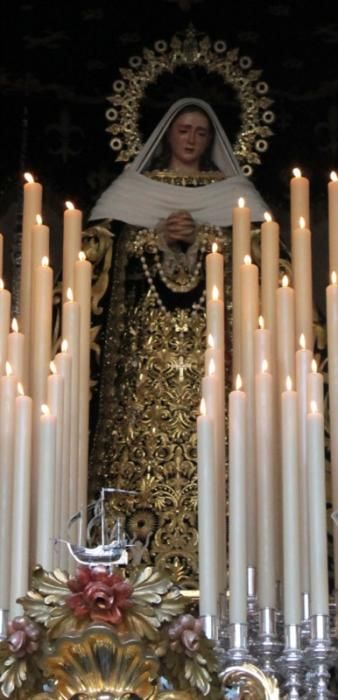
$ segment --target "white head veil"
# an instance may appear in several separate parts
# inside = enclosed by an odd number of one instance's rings
[[[262,221],[267,207],[252,183],[242,174],[228,139],[219,121],[211,107],[203,100],[192,98],[184,98],[174,103],[161,120],[135,159],[113,183],[104,191],[91,212],[89,220],[114,219],[137,226],[153,228],[159,221],[168,217],[170,213],[180,210],[188,210],[197,223],[228,227],[232,221],[232,210],[237,204],[239,197],[244,197],[247,205],[251,210],[252,221]],[[225,176],[224,180],[198,187],[182,187],[153,180],[143,174],[147,170],[158,151],[164,135],[179,112],[190,105],[198,107],[208,115],[215,133],[211,157],[214,163]]]

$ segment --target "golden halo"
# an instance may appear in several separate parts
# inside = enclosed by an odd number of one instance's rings
[[[129,60],[129,68],[119,68],[121,78],[113,82],[113,95],[107,98],[112,105],[106,112],[106,117],[110,124],[106,130],[112,135],[110,146],[118,155],[116,160],[125,162],[134,158],[142,147],[141,136],[138,124],[141,102],[148,86],[155,83],[164,72],[173,74],[179,67],[191,68],[201,67],[209,74],[215,74],[221,77],[225,85],[232,86],[240,103],[240,129],[233,147],[245,175],[251,175],[253,166],[261,163],[260,155],[268,149],[268,140],[273,134],[270,126],[276,117],[270,108],[273,101],[268,95],[269,85],[261,79],[262,70],[252,68],[252,59],[248,56],[240,56],[238,48],[228,50],[224,40],[212,41],[206,34],[198,35],[194,27],[189,27],[182,39],[176,33],[172,38],[169,45],[165,40],[156,40],[152,50],[144,47],[142,56],[131,56]]]

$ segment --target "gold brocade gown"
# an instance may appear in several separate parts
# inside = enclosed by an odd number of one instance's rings
[[[168,570],[172,578],[183,586],[195,588],[198,583],[197,478],[196,420],[199,410],[206,343],[205,333],[204,260],[213,242],[218,241],[225,257],[226,299],[227,319],[231,318],[230,297],[230,234],[219,228],[199,226],[191,258],[181,251],[168,262],[159,242],[160,232],[126,226],[116,237],[108,238],[104,225],[87,230],[87,246],[93,260],[93,240],[106,239],[101,251],[101,273],[96,276],[94,285],[100,297],[108,285],[108,272],[112,282],[103,300],[108,296],[99,388],[98,415],[92,443],[90,485],[92,495],[101,486],[135,490],[137,495],[119,498],[118,503],[125,516],[127,534],[137,545],[132,555],[143,556],[142,560]],[[205,173],[192,179],[174,177],[175,184],[197,186],[209,183],[219,174]]]

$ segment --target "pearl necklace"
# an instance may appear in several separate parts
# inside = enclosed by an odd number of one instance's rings
[[[144,273],[148,283],[150,290],[154,297],[156,302],[160,309],[168,313],[169,312],[162,300],[157,290],[152,276],[145,256],[141,255],[140,259]],[[204,306],[205,302],[206,291],[204,289],[198,301],[192,304],[192,314],[197,315],[198,311]],[[172,291],[178,291],[174,288],[174,285],[170,286],[167,279],[162,270],[162,276],[159,272],[159,275],[164,284]],[[195,274],[195,280],[197,277]],[[201,263],[199,268],[200,270]],[[202,247],[201,250],[202,253]]]

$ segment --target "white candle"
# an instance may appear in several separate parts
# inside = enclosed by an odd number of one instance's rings
[[[31,392],[33,400],[36,403],[35,414],[39,415],[39,407],[46,401],[47,389],[47,379],[49,371],[49,364],[51,357],[52,321],[52,302],[53,280],[53,272],[49,264],[48,258],[43,258],[40,265],[34,269],[34,278],[32,287],[34,292],[33,300],[32,331],[31,381]]]
[[[74,266],[78,258],[79,253],[81,249],[82,225],[82,212],[74,207],[71,202],[66,202],[66,209],[64,213],[63,249],[62,287],[63,289],[63,302],[67,301],[67,291],[69,288],[74,289],[75,280],[74,279]]]
[[[338,180],[336,172],[331,172],[331,180],[328,184],[328,215],[329,237],[329,270],[334,271],[338,270]]]
[[[214,448],[215,442],[215,432],[213,420],[206,413],[205,405],[201,402],[201,414],[197,420],[197,451],[198,473],[198,503],[199,525],[199,587],[200,591],[199,604],[199,610],[200,616],[212,615],[216,616],[218,612],[218,560],[217,533],[218,525],[215,504],[217,500],[217,472]]]
[[[307,393],[308,387],[308,375],[310,371],[312,356],[312,352],[306,348],[306,338],[302,335],[300,339],[300,348],[296,353],[296,382],[298,413],[298,444],[299,464],[300,502],[301,524],[301,547],[302,569],[301,579],[302,593],[309,593],[310,582],[309,579],[309,542],[307,484],[308,479],[307,474],[307,425],[308,397]]]
[[[279,225],[273,221],[270,214],[266,213],[264,222],[261,227],[261,306],[266,328],[271,330],[273,335],[275,330],[276,316],[276,291],[278,287],[279,259]]]
[[[292,389],[292,380],[288,376],[286,384],[286,391],[282,392],[281,403],[282,455],[283,513],[283,535],[284,547],[283,552],[284,568],[284,619],[285,625],[299,625],[302,619],[301,602],[301,570],[299,494],[298,449],[297,428],[297,394]]]
[[[324,407],[323,384],[323,376],[317,369],[317,365],[316,361],[312,358],[311,365],[311,370],[308,375],[307,380],[308,384],[307,391],[307,399],[309,405],[313,401],[316,403],[318,412],[320,413],[324,413]]]
[[[19,382],[23,383],[24,373],[25,343],[25,339],[24,334],[19,331],[17,320],[14,317],[11,325],[12,331],[8,337],[8,360],[13,369],[13,373]]]
[[[287,376],[291,378],[292,384],[295,385],[295,352],[296,348],[295,335],[295,319],[294,290],[289,286],[288,277],[284,275],[282,281],[282,285],[277,291],[276,295],[277,317],[277,361],[279,384],[279,392],[283,390]]]
[[[5,369],[5,365],[7,357],[8,337],[9,332],[10,328],[10,317],[11,295],[9,291],[4,288],[3,280],[0,278],[0,376],[4,373]]]
[[[61,346],[61,352],[57,353],[54,359],[55,366],[59,375],[63,377],[64,383],[64,396],[62,438],[62,460],[61,487],[61,497],[59,521],[59,526],[55,534],[60,533],[63,540],[68,539],[67,526],[70,512],[69,499],[70,463],[70,439],[71,417],[71,372],[72,362],[70,354],[68,351],[68,344],[66,340],[63,340]],[[69,559],[66,547],[60,548],[60,566],[67,569]]]
[[[291,233],[299,226],[299,220],[301,217],[305,219],[305,224],[308,228],[310,225],[309,189],[309,181],[306,177],[302,176],[301,170],[299,168],[295,168],[290,183],[291,215]]]
[[[308,475],[308,501],[309,523],[310,563],[310,605],[311,615],[329,615],[328,600],[328,572],[326,518],[325,469],[324,426],[323,415],[317,411],[316,403],[312,402],[311,411],[307,416]]]
[[[15,401],[15,435],[14,458],[13,489],[12,527],[11,548],[11,570],[10,579],[11,583],[10,598],[10,619],[21,613],[21,606],[16,603],[16,599],[26,594],[29,587],[30,502],[31,490],[31,462],[32,440],[32,401],[30,397],[23,395],[23,388]]]
[[[73,515],[77,511],[78,499],[78,468],[79,424],[79,369],[80,347],[80,306],[78,302],[72,300],[73,296],[72,290],[68,289],[68,301],[63,304],[62,323],[62,336],[67,340],[68,346],[68,350],[72,359],[71,385],[70,446],[70,462],[69,485],[69,517]]]
[[[213,287],[216,286],[219,293],[219,297],[223,302],[224,298],[224,260],[223,255],[218,252],[218,248],[216,242],[212,246],[212,252],[206,256],[206,289],[207,291],[206,296],[207,302],[211,300]]]
[[[48,406],[42,405],[41,410],[38,439],[37,466],[37,470],[38,478],[36,486],[37,490],[37,517],[36,540],[36,564],[39,564],[48,571],[52,569],[53,563],[53,542],[55,535],[54,527],[55,481],[56,451],[56,417],[49,414]]]
[[[261,372],[262,362],[266,359],[270,368],[272,365],[272,340],[271,333],[270,329],[265,328],[265,321],[262,315],[258,320],[259,328],[254,331],[255,373]]]
[[[8,363],[6,367],[7,375],[0,377],[0,493],[0,570],[1,574],[0,579],[0,609],[8,610],[10,602],[10,572],[11,550],[12,513],[13,501],[13,472],[14,448],[15,402],[17,382]]]
[[[274,475],[274,460],[275,450],[274,446],[275,432],[273,390],[272,376],[268,371],[267,363],[263,363],[262,371],[255,378],[256,447],[257,499],[257,544],[258,594],[258,605],[260,609],[267,608],[276,609],[276,554],[275,549],[276,527],[274,501],[275,480]]]
[[[232,249],[232,284],[233,322],[232,331],[233,343],[232,358],[233,382],[240,371],[240,362],[241,324],[240,315],[241,301],[240,268],[245,256],[250,254],[250,239],[251,217],[250,209],[245,206],[245,200],[240,198],[238,204],[233,210]]]
[[[224,303],[221,299],[220,301],[218,288],[214,285],[212,292],[212,296],[211,300],[207,302],[206,322],[207,326],[207,335],[212,335],[214,340],[214,346],[224,352]]]
[[[248,255],[240,269],[241,295],[241,374],[247,399],[247,509],[248,567],[255,567],[256,561],[256,479],[255,456],[255,410],[254,387],[254,332],[256,328],[258,315],[258,267],[251,264],[251,259]]]
[[[90,380],[90,337],[91,315],[91,289],[92,267],[91,263],[86,259],[84,253],[80,252],[79,258],[75,264],[75,298],[78,302],[80,306],[80,341],[79,364],[79,460],[78,483],[78,508],[85,508],[87,504],[88,464],[89,424]]]
[[[312,349],[313,343],[312,337],[313,333],[313,311],[312,288],[312,266],[311,243],[311,233],[309,229],[305,227],[305,221],[302,217],[299,223],[299,227],[294,230],[293,235],[293,257],[292,261],[295,293],[296,338],[304,334],[307,340],[308,347]]]
[[[49,375],[47,383],[47,400],[51,415],[56,417],[56,451],[55,474],[55,483],[54,487],[55,499],[54,503],[55,507],[54,514],[54,535],[61,538],[61,523],[60,519],[61,511],[62,487],[62,477],[63,439],[63,421],[64,399],[64,377],[57,373],[55,363],[51,362],[50,367],[52,374]],[[60,561],[59,553],[56,549],[53,553],[53,567],[59,566]]]
[[[331,466],[332,494],[332,505],[333,511],[338,511],[338,292],[337,275],[334,270],[331,275],[331,284],[327,286],[326,293],[327,317],[328,349],[329,396],[330,414],[330,444]],[[335,590],[338,590],[338,527],[333,527],[334,547],[334,558]]]
[[[241,389],[241,382],[239,377],[236,383],[236,390],[229,393],[229,587],[230,591],[229,620],[230,624],[247,624],[247,574],[246,515],[247,511],[246,502],[246,401],[245,393]]]
[[[25,178],[27,181],[24,187],[23,207],[22,252],[20,288],[20,326],[26,338],[27,349],[30,345],[30,329],[32,300],[31,296],[32,274],[32,265],[31,261],[32,251],[32,228],[36,221],[36,216],[41,213],[42,205],[42,186],[36,182],[30,173],[26,173]],[[28,377],[28,365],[25,373]]]

